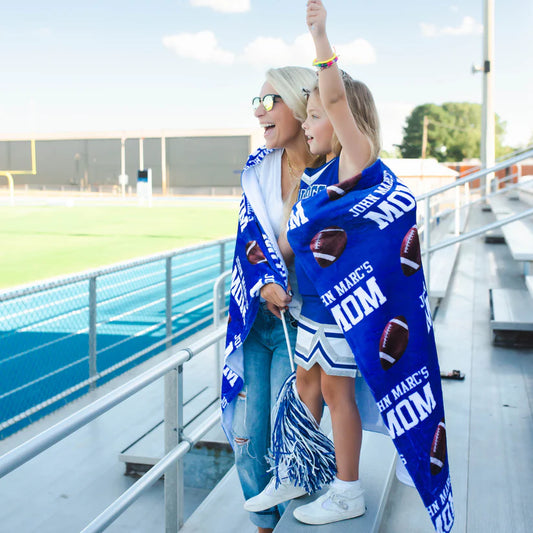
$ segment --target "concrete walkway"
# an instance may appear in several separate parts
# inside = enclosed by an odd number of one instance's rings
[[[531,531],[533,511],[530,500],[533,483],[533,419],[532,415],[533,385],[533,348],[496,347],[492,343],[490,327],[489,288],[524,288],[524,279],[520,265],[513,260],[506,244],[488,244],[480,237],[463,244],[448,295],[437,312],[435,327],[441,370],[459,369],[466,374],[465,381],[443,380],[449,457],[456,512],[456,520],[453,533],[503,532],[524,533]],[[434,530],[417,492],[394,481],[380,533],[429,533]],[[476,208],[471,211],[470,229],[492,222],[495,215]]]

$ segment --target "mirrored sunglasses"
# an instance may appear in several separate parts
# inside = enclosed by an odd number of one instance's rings
[[[262,98],[257,96],[252,99],[252,106],[255,111],[259,107],[262,103],[264,108],[266,111],[271,111],[277,98],[281,99],[281,96],[276,94],[267,94]]]

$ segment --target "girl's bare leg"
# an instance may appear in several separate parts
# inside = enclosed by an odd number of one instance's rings
[[[301,399],[309,409],[318,424],[320,424],[323,408],[323,399],[321,387],[321,370],[320,365],[316,364],[308,370],[306,370],[299,366],[297,366],[296,375],[296,381],[298,393]]]
[[[334,376],[329,376],[322,371],[322,392],[325,400],[330,410],[337,467],[337,477],[344,481],[354,481],[359,479],[359,463],[362,439],[362,429],[360,416],[355,399],[354,378]]]

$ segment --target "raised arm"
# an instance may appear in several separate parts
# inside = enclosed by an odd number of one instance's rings
[[[371,147],[369,141],[359,128],[350,109],[340,71],[335,61],[329,66],[319,69],[319,90],[322,103],[342,147],[339,168],[339,179],[344,180],[358,174],[368,165],[371,154]],[[317,62],[322,63],[332,61],[336,57],[326,33],[326,21],[327,13],[321,0],[308,0],[306,21],[315,45]]]

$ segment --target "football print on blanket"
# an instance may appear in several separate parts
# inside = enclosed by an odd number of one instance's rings
[[[410,276],[417,272],[421,267],[421,256],[419,240],[417,228],[416,226],[412,226],[406,234],[401,244],[400,257],[402,271],[406,276]]]
[[[249,262],[254,265],[267,262],[267,260],[257,241],[253,240],[246,243],[246,255]]]
[[[405,317],[400,315],[394,318],[387,323],[384,329],[380,340],[379,349],[380,362],[383,369],[388,370],[401,358],[407,347],[409,336],[409,329]]]
[[[316,234],[311,241],[310,248],[318,264],[323,268],[327,267],[334,263],[343,253],[347,243],[347,237],[346,233],[341,227],[331,226],[323,229]]]
[[[343,181],[343,182],[337,184],[331,185],[327,187],[327,193],[330,200],[336,200],[340,198],[353,189],[361,177],[361,174],[356,176]]]
[[[445,463],[446,453],[446,432],[444,418],[439,423],[435,432],[432,443],[430,453],[430,470],[432,475],[438,474],[442,469]]]

